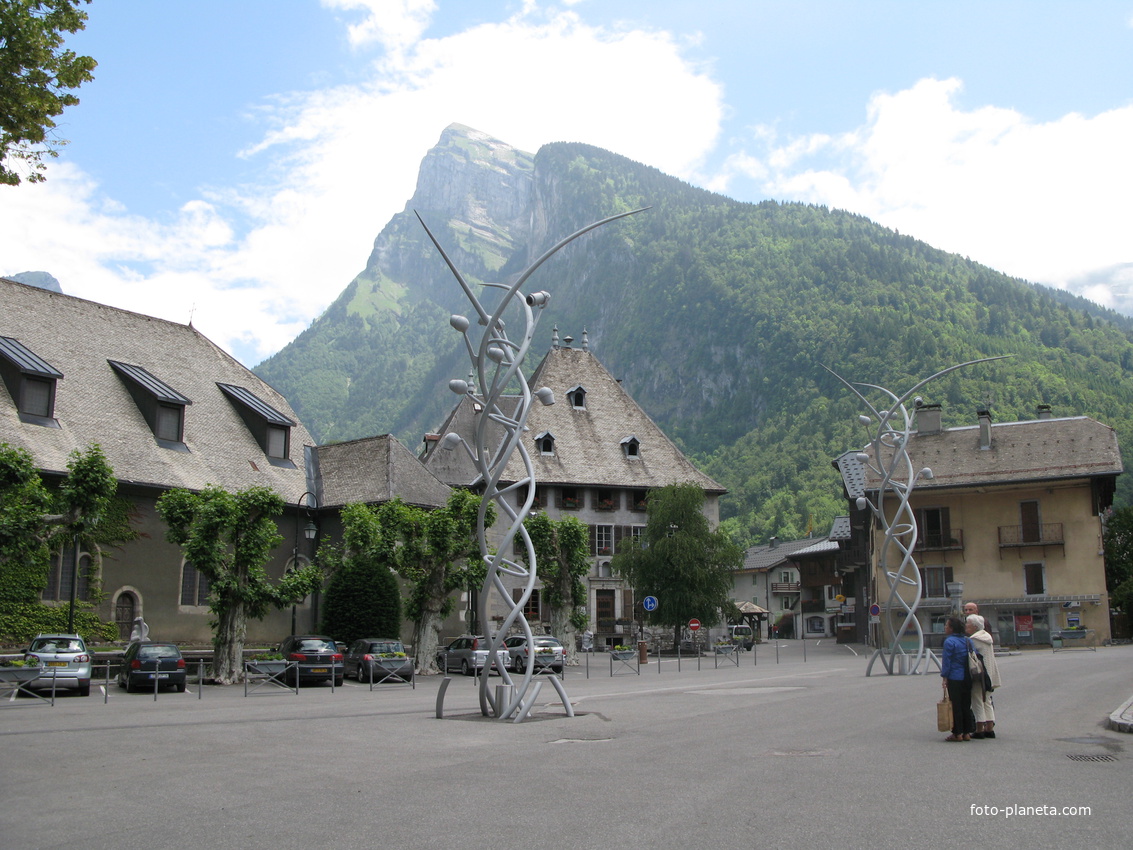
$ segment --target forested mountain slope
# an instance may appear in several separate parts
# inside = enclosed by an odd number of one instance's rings
[[[926,389],[925,399],[943,404],[945,426],[974,423],[976,406],[988,405],[997,421],[1033,417],[1037,404],[1052,404],[1055,416],[1089,414],[1118,429],[1123,445],[1133,446],[1133,350],[1127,318],[1028,284],[844,212],[796,204],[744,204],[685,184],[652,168],[585,144],[561,143],[544,146],[533,159],[466,128],[450,128],[424,163],[416,197],[411,201],[463,271],[478,280],[506,280],[557,240],[590,222],[617,212],[645,206],[651,209],[605,226],[577,240],[541,268],[528,286],[553,293],[540,325],[541,347],[549,345],[552,325],[579,339],[585,327],[591,348],[651,416],[709,473],[732,491],[722,504],[729,526],[745,541],[825,532],[833,515],[845,509],[830,458],[865,441],[855,422],[859,406],[827,367],[849,380],[880,384],[898,392],[953,363],[1004,353],[1013,358],[952,373]],[[343,439],[390,431],[413,446],[454,401],[445,384],[469,370],[447,315],[469,310],[458,287],[408,209],[382,231],[368,268],[309,330],[256,371],[285,393],[320,439]]]

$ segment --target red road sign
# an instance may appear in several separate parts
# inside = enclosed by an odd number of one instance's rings
[[[701,626],[700,620],[694,618],[689,621],[688,628],[692,631],[698,630]]]

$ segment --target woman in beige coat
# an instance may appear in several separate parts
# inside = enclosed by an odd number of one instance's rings
[[[989,632],[984,629],[984,618],[976,613],[966,617],[965,629],[968,636],[983,659],[984,664],[991,681],[992,690],[997,689],[1002,685],[995,657],[992,638]],[[995,717],[990,690],[985,690],[982,678],[973,677],[971,704],[975,720],[975,731],[972,736],[975,739],[993,739],[997,736],[994,731]]]

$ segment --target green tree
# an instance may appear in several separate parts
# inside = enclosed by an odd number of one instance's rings
[[[380,523],[375,512],[360,504],[346,505],[341,514],[344,529],[342,546],[325,546],[320,551],[320,562],[326,567],[335,566],[326,592],[322,628],[324,632],[348,644],[363,637],[384,637],[401,638],[402,604],[400,589],[395,573],[397,541],[394,530]]]
[[[548,607],[552,633],[561,639],[566,649],[568,664],[578,664],[575,650],[577,633],[586,628],[588,619],[586,613],[587,592],[583,580],[590,569],[588,533],[587,526],[574,517],[565,517],[556,521],[542,512],[524,519],[524,523],[532,542],[536,557],[536,570],[542,586],[543,600]]]
[[[209,580],[209,607],[215,616],[213,642],[214,655],[212,673],[215,680],[225,685],[243,680],[243,650],[248,619],[262,619],[272,607],[279,609],[299,601],[319,587],[322,579],[321,569],[316,563],[289,571],[274,585],[263,568],[272,550],[282,541],[274,519],[284,511],[283,499],[266,487],[251,486],[233,494],[213,486],[196,493],[180,488],[165,492],[157,501],[157,510],[168,526],[167,538],[182,548],[185,558]]]
[[[397,500],[382,505],[378,510],[379,521],[383,521],[386,514],[396,511],[399,542],[397,550],[397,570],[411,584],[406,609],[407,616],[414,622],[413,644],[419,673],[437,672],[435,657],[443,622],[453,609],[452,593],[457,590],[476,590],[482,585],[487,567],[481,558],[476,537],[477,521],[481,497],[466,490],[455,490],[444,507],[429,511],[409,507]],[[494,522],[494,506],[489,504],[485,522],[488,527]]]
[[[67,107],[79,104],[79,99],[69,91],[92,79],[96,61],[63,47],[64,34],[84,29],[87,15],[78,5],[91,0],[4,0],[0,5],[0,184],[19,185],[22,177],[15,166],[17,161],[31,172],[25,177],[31,183],[44,181],[44,156],[58,157],[57,148],[66,142],[54,137],[55,119]]]
[[[694,617],[707,624],[716,623],[730,604],[731,572],[742,567],[744,551],[719,530],[712,531],[702,510],[705,496],[700,488],[690,483],[672,485],[650,492],[647,505],[647,524],[642,537],[623,541],[611,562],[612,568],[629,582],[640,596],[651,595],[658,599],[658,609],[645,615],[650,624],[673,627],[675,649],[679,643],[682,626]]]
[[[92,554],[92,578],[96,579],[101,565],[101,544],[130,531],[118,529],[119,516],[114,511],[117,482],[98,445],[70,453],[67,476],[55,491],[45,487],[30,453],[0,442],[0,638],[21,642],[38,632],[64,629],[70,608],[44,606],[38,598],[46,585],[52,550],[63,541],[71,544],[75,539]],[[114,625],[103,623],[89,610],[75,612],[75,628],[87,637],[111,639],[117,634]],[[115,525],[116,534],[107,534],[107,525]]]
[[[1133,507],[1125,506],[1111,511],[1106,518],[1103,537],[1106,585],[1111,605],[1122,610],[1128,614],[1133,613]]]

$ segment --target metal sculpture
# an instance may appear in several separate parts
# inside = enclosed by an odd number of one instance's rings
[[[933,479],[933,471],[927,467],[914,471],[907,447],[913,428],[913,417],[905,403],[912,397],[915,409],[922,401],[913,395],[935,379],[963,367],[998,360],[1010,354],[956,364],[921,381],[900,396],[878,385],[848,382],[832,370],[827,369],[857,396],[870,413],[858,416],[860,424],[872,429],[869,445],[872,451],[858,453],[855,458],[869,468],[879,480],[874,502],[864,495],[855,501],[859,510],[869,509],[878,527],[885,532],[875,568],[886,578],[889,590],[882,621],[889,640],[888,646],[878,646],[867,665],[866,676],[870,676],[874,665],[879,658],[889,675],[927,673],[929,660],[936,657],[925,645],[923,630],[916,613],[923,591],[921,576],[913,554],[917,538],[916,516],[908,503],[917,481]],[[885,409],[877,409],[857,387],[877,390],[888,398]],[[891,513],[885,502],[887,492],[891,492],[898,502]],[[889,557],[891,550],[900,555],[896,570],[890,568]],[[912,589],[912,601],[900,592],[902,587]],[[910,635],[915,636],[915,647],[911,651],[907,645]]]
[[[457,433],[444,434],[439,447],[449,451],[462,444],[480,471],[476,483],[484,489],[477,519],[477,534],[480,554],[488,570],[478,602],[479,622],[488,623],[488,604],[494,590],[508,611],[495,634],[489,636],[488,659],[478,685],[481,714],[519,722],[528,715],[543,683],[533,683],[534,654],[529,654],[526,672],[518,684],[500,664],[503,684],[494,695],[489,692],[487,675],[493,659],[502,659],[503,639],[515,627],[531,642],[533,634],[523,612],[536,582],[536,553],[522,520],[531,512],[535,495],[535,478],[530,456],[521,439],[534,398],[545,405],[554,404],[553,390],[544,387],[532,392],[520,369],[530,348],[539,318],[551,297],[545,290],[523,295],[519,291],[538,267],[572,240],[602,225],[641,211],[640,209],[614,215],[588,225],[558,242],[519,274],[511,284],[489,283],[484,286],[505,291],[494,311],[486,309],[419,215],[418,219],[474,308],[478,322],[484,329],[476,344],[469,336],[470,321],[464,315],[451,316],[449,324],[463,336],[476,381],[453,379],[448,386],[457,395],[467,395],[481,406],[472,447]],[[494,552],[488,544],[485,522],[488,505],[494,502],[509,526]],[[512,455],[518,451],[524,473],[514,483],[501,487],[499,482]],[[523,323],[514,341],[506,334],[502,315],[511,307],[517,307]],[[550,677],[568,716],[574,712],[560,680]],[[527,554],[526,562],[508,558],[518,535]],[[523,591],[514,600],[502,577],[519,578]],[[508,497],[517,491],[527,493],[518,509]],[[488,447],[494,427],[503,431],[493,451]],[[441,717],[446,679],[438,696],[437,713]]]

